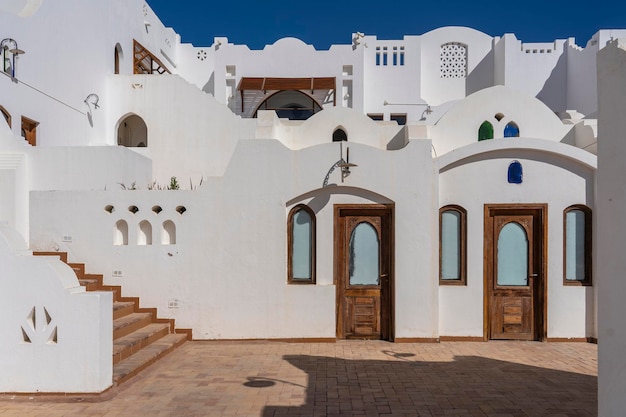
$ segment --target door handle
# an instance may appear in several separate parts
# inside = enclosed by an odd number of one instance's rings
[[[530,278],[538,277],[538,274],[530,274],[529,277]]]

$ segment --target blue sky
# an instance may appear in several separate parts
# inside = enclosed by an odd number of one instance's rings
[[[272,0],[268,1],[146,0],[166,26],[173,27],[181,36],[183,42],[201,46],[211,45],[214,36],[227,36],[230,42],[247,45],[252,49],[262,49],[264,45],[273,43],[280,38],[290,36],[297,37],[319,49],[327,49],[332,44],[350,44],[350,33],[358,31],[384,39],[400,39],[404,35],[418,35],[442,26],[470,26],[494,37],[513,32],[522,42],[548,42],[575,36],[577,45],[584,46],[589,38],[600,29],[626,29],[626,0],[575,1],[550,0],[500,1],[467,0],[462,2],[426,0],[378,1],[362,0],[345,1],[339,0],[296,1]]]

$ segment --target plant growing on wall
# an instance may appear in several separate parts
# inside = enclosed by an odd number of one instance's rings
[[[180,186],[175,176],[172,176],[170,182],[169,186],[166,188],[169,190],[179,190],[180,188]]]

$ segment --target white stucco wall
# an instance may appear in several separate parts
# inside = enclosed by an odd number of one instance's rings
[[[524,203],[548,203],[547,224],[548,229],[547,268],[547,333],[547,338],[582,338],[595,336],[594,287],[563,286],[563,210],[574,204],[584,204],[593,209],[594,194],[593,190],[595,161],[594,156],[570,146],[543,140],[521,139],[510,139],[506,143],[501,141],[485,141],[466,146],[439,159],[439,207],[451,204],[459,205],[467,210],[467,286],[440,286],[440,333],[444,336],[483,337],[484,227],[484,205],[495,203],[519,204]],[[523,165],[523,184],[508,184],[507,179],[508,165],[515,160]]]
[[[0,226],[0,261],[4,267],[0,280],[0,311],[4,318],[0,324],[0,366],[3,371],[3,377],[0,381],[0,392],[48,392],[52,393],[77,392],[102,392],[112,385],[112,293],[87,292],[79,284],[72,269],[54,257],[33,257],[17,232],[5,224]]]

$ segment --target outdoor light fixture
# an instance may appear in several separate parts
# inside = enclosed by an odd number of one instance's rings
[[[340,146],[340,159],[336,163],[332,165],[325,178],[323,183],[323,187],[328,186],[329,177],[336,168],[341,168],[341,182],[343,183],[345,178],[351,174],[350,168],[357,167],[358,165],[349,162],[349,147],[347,147],[346,154],[346,158],[344,161],[343,154],[343,141],[339,142]]]
[[[7,70],[7,55],[6,57],[7,50],[11,55],[11,77],[15,79],[16,67],[16,61],[18,56],[25,53],[23,50],[19,49],[17,43],[14,39],[10,38],[4,38],[0,43],[0,47],[2,50],[3,70],[6,74]]]
[[[93,94],[89,94],[84,101],[84,102],[89,108],[91,104],[92,105],[94,106],[94,109],[98,109],[99,107],[98,103],[99,101],[99,97],[97,94],[91,93]]]
[[[386,99],[383,103],[384,106],[394,105],[403,106],[426,106],[425,114],[431,114],[433,111],[428,103],[389,103]]]

